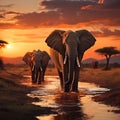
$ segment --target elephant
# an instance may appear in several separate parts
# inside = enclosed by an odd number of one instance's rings
[[[35,72],[35,82],[39,84],[41,84],[41,82],[44,82],[44,77],[47,66],[50,59],[50,58],[49,54],[45,51],[41,51],[40,50],[36,51],[36,52],[33,57],[32,59],[33,61],[33,65]]]
[[[23,61],[28,65],[29,65],[31,71],[32,83],[35,83],[35,70],[33,64],[33,60],[32,59],[36,51],[35,50],[32,52],[26,52],[26,53],[23,57]]]
[[[50,48],[51,59],[52,59],[57,69],[60,80],[61,89],[65,92],[78,92],[78,84],[79,74],[81,63],[81,61],[83,57],[85,51],[95,44],[96,39],[95,38],[89,31],[82,29],[84,30],[78,30],[74,32],[75,31],[70,30],[66,31],[62,30],[55,30],[47,37],[45,41],[46,43]]]

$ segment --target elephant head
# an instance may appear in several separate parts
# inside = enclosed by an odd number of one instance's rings
[[[52,55],[54,60],[52,60],[56,63],[57,63],[55,59],[54,58],[59,59],[59,61],[62,67],[62,74],[63,78],[61,77],[63,80],[64,91],[68,91],[67,92],[71,90],[73,91],[77,91],[78,87],[78,81],[79,73],[80,63],[82,59],[84,52],[92,46],[93,46],[96,40],[91,33],[86,30],[79,30],[74,32],[70,30],[69,31],[55,30],[47,37],[46,41],[45,41],[50,48],[53,53]],[[61,61],[59,56],[62,56],[62,60]],[[58,70],[59,72],[59,67]],[[59,57],[56,57],[57,56]]]
[[[33,63],[33,57],[36,51],[35,50],[32,52],[28,52],[24,55],[23,60],[27,65],[29,65],[31,72],[32,79],[32,83],[34,83],[35,79],[35,71]]]
[[[24,55],[23,60],[27,65],[31,66],[32,64],[32,60],[31,60],[33,53],[32,52],[28,52]]]

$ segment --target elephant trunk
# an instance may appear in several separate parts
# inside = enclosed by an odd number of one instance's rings
[[[71,57],[69,61],[69,72],[68,79],[71,84],[73,79],[74,68],[75,58]]]
[[[68,92],[72,89],[71,88],[72,82],[74,78],[74,71],[75,57],[73,56],[69,56],[68,59],[68,65],[67,70],[68,68],[67,72],[68,70],[68,74],[66,74],[67,76],[67,81],[65,83],[65,91]]]

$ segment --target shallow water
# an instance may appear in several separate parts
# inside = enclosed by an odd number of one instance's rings
[[[45,76],[45,80],[47,81],[36,90],[31,92],[29,95],[29,96],[33,97],[37,97],[41,100],[38,102],[33,102],[33,104],[42,106],[43,107],[49,107],[54,108],[52,109],[58,113],[59,114],[54,114],[41,116],[37,116],[38,119],[41,120],[119,120],[120,116],[120,114],[116,114],[110,111],[112,110],[116,110],[118,108],[108,106],[103,104],[97,103],[99,102],[95,102],[91,99],[95,94],[102,93],[110,90],[106,88],[101,88],[98,86],[97,86],[94,84],[82,82],[79,82],[79,93],[65,93],[61,92],[59,83],[59,79],[58,76]]]

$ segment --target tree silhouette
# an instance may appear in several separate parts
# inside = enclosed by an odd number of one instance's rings
[[[0,49],[6,46],[6,44],[7,44],[9,43],[3,40],[0,40]]]
[[[118,54],[120,54],[120,51],[115,48],[117,47],[105,47],[101,48],[94,51],[100,54],[105,56],[106,58],[106,63],[105,70],[108,70],[109,68],[109,63],[111,56]]]

